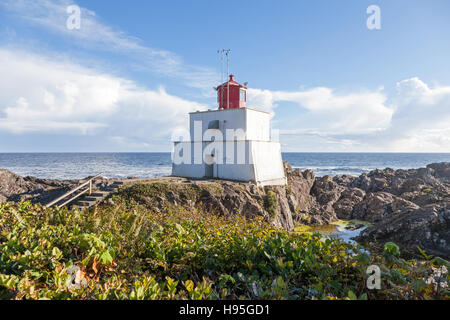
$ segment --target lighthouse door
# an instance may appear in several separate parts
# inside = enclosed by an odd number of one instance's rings
[[[205,169],[205,177],[208,178],[213,178],[213,171],[214,167],[213,166],[215,165],[211,164],[211,165],[206,164]]]
[[[205,178],[213,178],[214,176],[214,155],[212,154],[206,156],[208,161],[207,162],[205,165]],[[210,163],[212,164],[207,164]]]

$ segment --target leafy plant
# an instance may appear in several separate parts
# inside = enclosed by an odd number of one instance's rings
[[[140,185],[123,191],[110,203],[91,210],[75,210],[70,212],[64,208],[46,208],[26,202],[0,204],[0,299],[261,299],[441,299],[449,296],[442,286],[448,283],[448,276],[442,275],[448,262],[441,259],[419,262],[415,260],[405,261],[400,258],[398,246],[386,244],[385,255],[367,254],[360,247],[337,239],[324,239],[318,234],[289,233],[276,228],[259,218],[248,220],[241,216],[226,217],[199,210],[188,210],[178,205],[161,212],[153,212],[146,201],[153,201],[154,188],[176,188],[171,186]],[[379,265],[382,272],[383,290],[368,290],[365,284],[367,267],[371,264]],[[276,207],[276,193],[269,191],[268,207]],[[428,279],[438,266],[440,271],[438,284]]]
[[[384,248],[384,253],[387,255],[396,256],[396,257],[400,256],[400,250],[398,246],[395,243],[391,242],[386,242]]]

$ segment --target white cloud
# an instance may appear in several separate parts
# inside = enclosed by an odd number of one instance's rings
[[[0,49],[0,68],[5,76],[0,77],[0,132],[29,135],[37,133],[88,135],[104,138],[124,150],[150,150],[155,141],[161,146],[170,147],[170,137],[173,132],[186,127],[188,123],[188,112],[207,109],[204,105],[169,94],[163,87],[153,90],[145,89],[132,81],[65,61],[9,49]],[[276,91],[256,89],[249,89],[249,106],[268,111],[281,110],[285,101],[298,105],[298,110],[291,110],[292,115],[275,117],[275,126],[281,129],[281,140],[286,151],[382,151],[405,152],[450,152],[450,86],[430,86],[416,77],[398,82],[395,96],[388,100],[382,89],[349,93],[336,93],[333,89],[321,87],[295,91]]]
[[[416,77],[400,81],[397,85],[397,94],[393,101],[395,112],[389,128],[383,133],[384,147],[392,150],[409,151],[413,150],[423,152],[427,151],[432,152],[450,152],[450,86],[446,86],[438,85],[431,87]]]
[[[332,89],[321,87],[301,91],[296,91],[292,92],[284,91],[275,91],[252,89],[249,90],[249,105],[252,106],[262,105],[266,111],[271,111],[277,107],[277,103],[285,101],[296,103],[300,107],[307,111],[303,113],[293,113],[291,121],[299,124],[299,128],[294,129],[313,131],[319,131],[323,134],[357,134],[376,131],[385,128],[389,125],[393,112],[394,111],[385,105],[386,97],[380,91],[344,94],[336,94]]]
[[[388,99],[382,88],[378,90],[343,94],[336,93],[333,89],[320,87],[306,90],[290,91],[276,91],[256,89],[249,89],[249,106],[255,107],[260,106],[265,110],[273,112],[284,102],[297,103],[299,110],[292,110],[292,116],[278,120],[277,125],[281,129],[282,141],[284,140],[285,150],[296,151],[375,151],[408,152],[450,152],[450,86],[438,86],[431,87],[416,77],[398,82],[396,95],[391,99],[391,103],[387,104]]]
[[[162,87],[157,90],[148,90],[131,81],[73,64],[67,61],[52,61],[47,58],[18,51],[0,49],[0,68],[5,76],[0,77],[0,131],[27,134],[35,132],[84,134],[107,135],[113,140],[125,143],[133,141],[134,145],[146,146],[150,140],[169,136],[173,129],[187,124],[187,112],[206,108],[200,104],[168,94]]]
[[[155,49],[146,45],[139,39],[129,35],[125,32],[111,27],[102,22],[95,12],[81,7],[81,29],[68,29],[66,23],[69,16],[66,11],[68,6],[76,4],[74,0],[58,0],[54,1],[46,0],[35,1],[31,0],[2,0],[1,6],[16,14],[17,18],[43,28],[53,33],[61,35],[70,40],[77,41],[78,45],[84,47],[117,52],[125,55],[128,59],[136,61],[140,68],[146,68],[159,74],[181,80],[188,86],[201,89],[205,94],[210,95],[211,87],[219,78],[217,72],[206,67],[186,64],[181,57],[171,51]]]

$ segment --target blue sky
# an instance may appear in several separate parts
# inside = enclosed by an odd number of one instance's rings
[[[0,81],[0,152],[79,151],[171,151],[171,134],[187,126],[187,112],[216,107],[213,88],[220,79],[218,48],[231,49],[231,71],[239,82],[249,81],[249,106],[274,113],[273,127],[280,130],[283,151],[365,152],[450,152],[450,40],[450,4],[447,0],[415,1],[348,0],[344,1],[244,1],[227,6],[218,1],[56,1],[4,0],[0,5],[0,69],[3,75]],[[365,10],[371,5],[378,5],[381,11],[381,30],[369,30],[365,24],[369,16]],[[68,5],[78,5],[81,9],[81,29],[67,30]]]

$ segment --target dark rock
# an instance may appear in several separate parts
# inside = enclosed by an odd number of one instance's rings
[[[404,199],[395,196],[389,193],[385,192],[375,192],[373,193],[368,193],[364,199],[354,207],[351,218],[373,222],[378,222],[390,215],[394,214],[398,214],[404,211],[408,211],[417,209],[419,207],[413,203]]]
[[[417,245],[429,253],[448,258],[450,257],[450,206],[442,207],[432,205],[431,205],[411,211],[405,211],[397,215],[391,215],[379,223],[363,231],[355,240],[365,242],[371,242],[384,243],[390,241],[400,244],[403,250],[407,250],[412,253],[418,253]]]
[[[0,202],[9,201],[16,202],[22,200],[29,200],[34,203],[40,203],[44,204],[48,203],[74,188],[80,184],[83,180],[66,180],[46,179],[42,179],[34,177],[22,177],[14,173],[4,169],[0,169]],[[97,188],[108,183],[109,180],[100,177],[94,180],[93,187]]]
[[[340,198],[333,206],[337,216],[340,219],[346,219],[348,220],[353,218],[352,214],[354,207],[358,204],[363,200],[366,193],[362,190],[358,188],[351,188],[343,191]]]
[[[333,181],[332,177],[327,176],[317,178],[311,190],[311,194],[316,198],[317,202],[321,205],[332,205],[339,199],[342,192],[344,188]]]
[[[365,226],[362,224],[356,224],[354,225],[347,225],[345,228],[345,229],[353,231],[356,230],[363,228]]]

